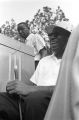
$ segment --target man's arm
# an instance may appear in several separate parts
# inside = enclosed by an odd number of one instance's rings
[[[40,91],[46,91],[53,92],[53,91],[55,87],[56,86],[40,86],[32,85],[28,85],[21,81],[12,81],[7,84],[7,89],[8,93],[12,94],[15,93],[21,95],[26,95],[33,92]]]
[[[48,91],[53,92],[53,91],[55,87],[56,86],[39,86],[33,85],[35,86],[28,86],[31,88],[31,92],[40,91]]]

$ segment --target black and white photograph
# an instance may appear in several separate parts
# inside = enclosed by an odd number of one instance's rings
[[[78,13],[79,9],[79,4],[78,0],[21,0],[0,0],[0,120],[79,120],[79,17]]]

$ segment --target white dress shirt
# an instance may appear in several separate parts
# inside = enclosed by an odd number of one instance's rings
[[[34,48],[35,59],[34,57],[35,60],[40,60],[40,56],[39,51],[44,48],[45,44],[45,42],[43,38],[42,39],[41,35],[36,33],[36,34],[31,33],[27,38],[26,43],[26,45],[28,45]]]
[[[37,85],[40,86],[49,86],[56,85],[56,83],[59,71],[61,59],[57,59],[54,55],[49,55],[51,56],[47,56],[41,59],[38,65],[36,70],[30,80],[31,81]]]

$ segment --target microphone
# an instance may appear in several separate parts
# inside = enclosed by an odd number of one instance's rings
[[[14,67],[14,80],[18,80],[19,76],[18,78],[18,68],[16,64]]]

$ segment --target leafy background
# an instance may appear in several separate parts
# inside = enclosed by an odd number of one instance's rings
[[[69,21],[68,17],[67,19],[64,12],[60,7],[59,5],[55,11],[53,11],[50,7],[46,6],[42,8],[42,10],[39,9],[36,13],[31,21],[28,20],[24,21],[21,22],[25,22],[28,27],[29,25],[30,31],[31,34],[35,29],[35,31],[39,31],[39,32],[45,40],[47,39],[46,34],[46,30],[45,28],[49,25],[53,25],[57,22],[62,20],[67,21]],[[11,21],[7,21],[6,19],[6,21],[2,26],[1,24],[1,28],[0,30],[1,34],[3,34],[10,37],[20,41],[21,42],[25,43],[24,42],[24,40],[23,42],[20,38],[16,37],[18,36],[17,26],[16,22],[12,17]],[[50,28],[49,29],[50,31]]]

